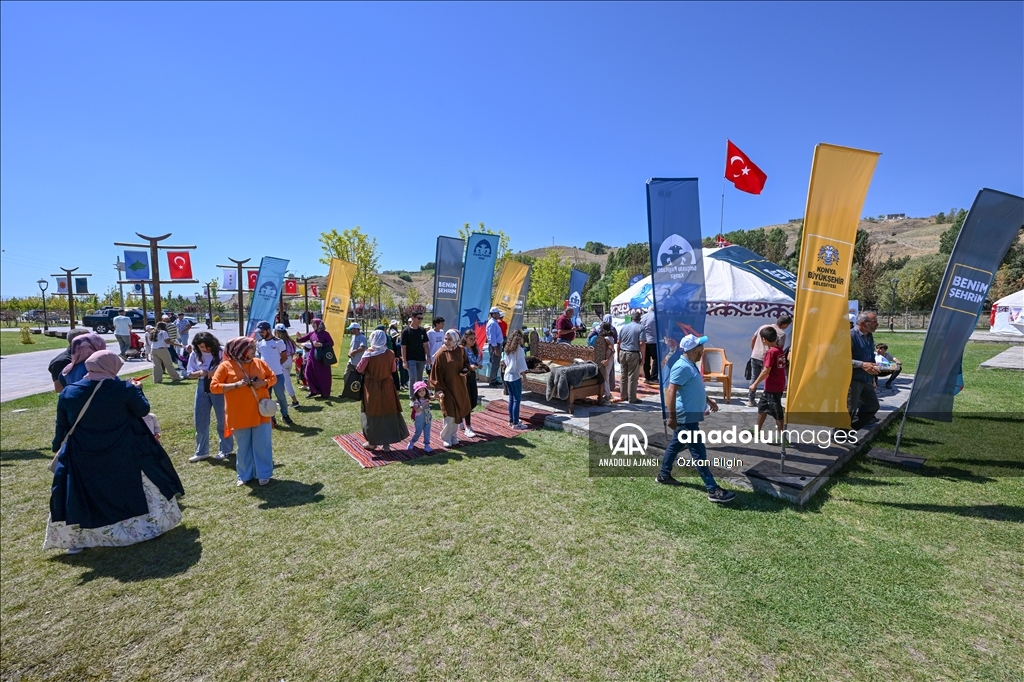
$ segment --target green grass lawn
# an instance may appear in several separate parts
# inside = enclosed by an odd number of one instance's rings
[[[42,335],[31,335],[34,344],[22,344],[20,332],[6,331],[0,334],[0,355],[6,356],[16,354],[45,350],[53,350],[60,351],[67,347],[67,341],[61,338],[49,337]],[[116,341],[108,340],[108,345],[112,342],[117,349]]]
[[[673,490],[647,480],[588,478],[585,440],[548,430],[365,471],[329,439],[359,426],[356,405],[335,400],[305,401],[294,417],[300,428],[274,432],[276,481],[266,488],[234,488],[234,468],[215,463],[185,464],[192,451],[191,407],[194,383],[145,387],[186,490],[183,524],[161,538],[125,548],[92,549],[72,558],[40,551],[47,511],[54,394],[32,396],[0,406],[0,564],[3,626],[0,630],[0,679],[157,679],[177,680],[636,679],[1020,680],[1024,666],[1024,489],[1019,450],[998,453],[1001,475],[975,475],[966,462],[987,446],[951,447],[940,430],[917,439],[915,451],[929,458],[928,468],[909,472],[856,460],[805,509],[742,491],[732,507],[711,506],[695,484]],[[957,412],[1014,410],[1024,374],[976,369],[1000,346],[971,343],[965,356],[966,392],[957,398]],[[913,338],[890,344],[909,369],[917,358]]]

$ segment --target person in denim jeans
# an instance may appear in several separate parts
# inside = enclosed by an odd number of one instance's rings
[[[224,460],[234,451],[234,438],[230,435],[225,435],[224,395],[208,392],[210,379],[220,363],[222,350],[219,340],[209,332],[199,332],[193,340],[193,351],[190,355],[187,368],[189,378],[198,379],[194,403],[194,422],[196,430],[196,445],[195,454],[187,461],[197,462],[210,457],[210,414],[211,408],[215,414],[219,441],[219,450],[213,459]]]
[[[513,428],[520,429],[529,428],[520,421],[520,408],[522,392],[522,382],[521,375],[527,368],[525,353],[523,347],[523,338],[521,330],[514,330],[506,341],[501,361],[504,368],[503,378],[508,390],[508,401],[509,423]]]
[[[705,403],[713,413],[718,411],[718,403],[706,395],[703,380],[697,365],[701,360],[707,336],[697,337],[691,334],[684,337],[679,345],[683,354],[672,368],[665,400],[668,413],[666,424],[672,431],[672,440],[666,449],[656,482],[668,485],[682,485],[679,481],[671,476],[672,468],[683,448],[678,436],[685,431],[690,433],[690,442],[687,447],[695,460],[707,460],[707,452],[699,426],[704,416]],[[709,501],[716,503],[727,503],[735,499],[735,494],[719,487],[707,465],[694,465],[705,486]]]

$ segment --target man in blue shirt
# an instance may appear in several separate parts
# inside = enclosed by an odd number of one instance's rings
[[[490,314],[485,329],[486,340],[489,351],[489,359],[490,363],[489,372],[489,386],[494,387],[501,386],[501,382],[497,379],[505,339],[500,325],[498,321],[500,313],[500,309],[496,307],[491,307]]]
[[[679,345],[682,355],[672,368],[668,384],[665,391],[665,398],[668,415],[666,424],[672,431],[672,439],[665,452],[657,482],[668,485],[682,485],[679,481],[671,476],[672,468],[683,448],[678,436],[684,432],[689,432],[689,442],[687,446],[694,460],[700,464],[693,464],[704,483],[709,501],[716,503],[729,503],[735,498],[735,493],[720,488],[707,465],[707,453],[699,423],[703,420],[705,405],[713,412],[718,412],[717,402],[706,395],[702,376],[698,368],[708,337],[697,337],[691,334],[684,337]]]

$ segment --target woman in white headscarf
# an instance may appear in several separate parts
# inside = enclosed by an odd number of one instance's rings
[[[444,344],[434,357],[430,378],[430,382],[440,403],[442,413],[444,417],[444,426],[441,433],[442,443],[447,447],[458,445],[458,426],[472,410],[472,406],[467,387],[467,378],[470,372],[470,364],[465,350],[460,344],[461,336],[457,330],[449,328],[444,337]]]
[[[360,416],[363,434],[366,440],[362,447],[369,449],[380,447],[385,451],[389,451],[391,445],[400,442],[410,436],[401,411],[401,405],[393,379],[393,373],[397,371],[396,354],[388,348],[387,335],[384,330],[377,329],[372,332],[368,341],[369,345],[356,366],[356,370],[364,375]]]

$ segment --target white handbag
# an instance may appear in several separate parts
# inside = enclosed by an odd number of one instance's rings
[[[261,416],[272,418],[276,416],[278,405],[276,401],[270,398],[266,398],[260,399],[253,386],[249,382],[249,386],[257,400],[258,406],[258,410]],[[251,379],[239,362],[239,367],[247,379]]]

